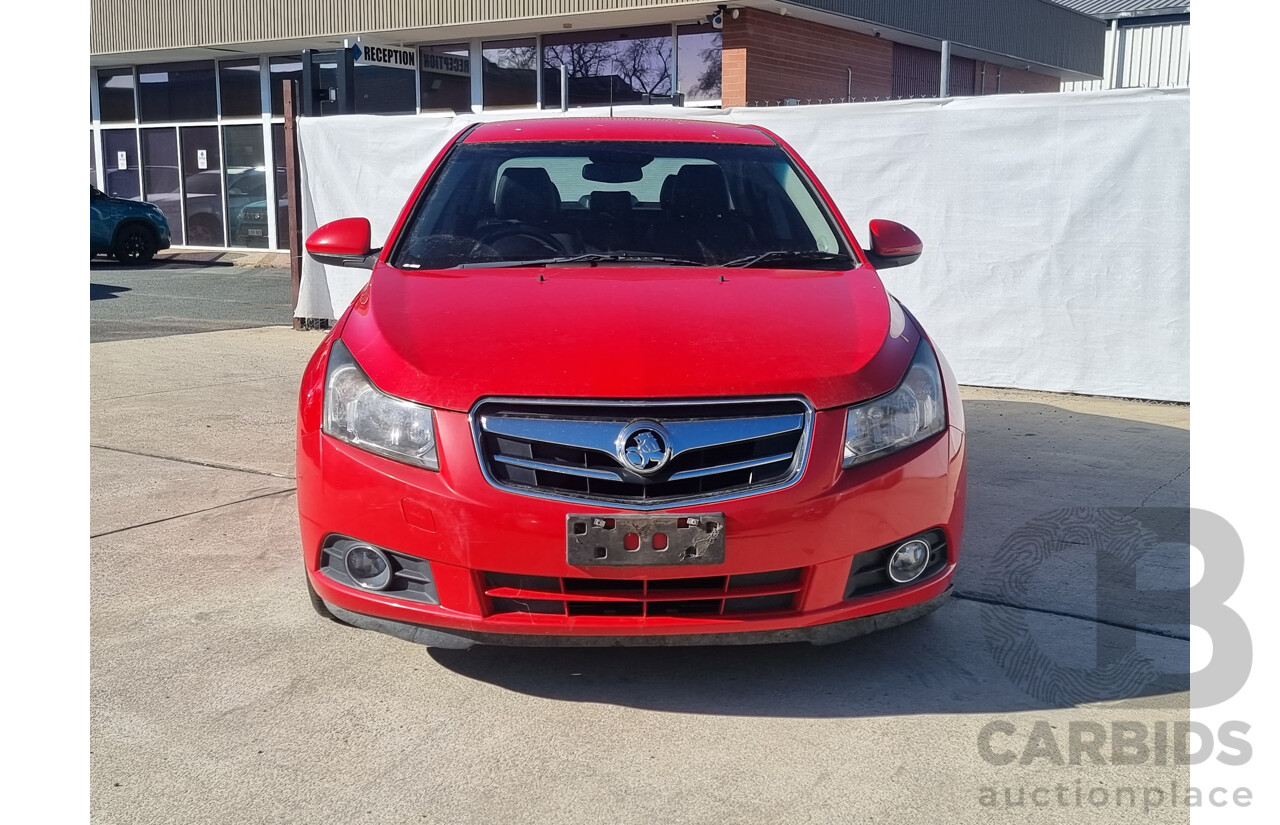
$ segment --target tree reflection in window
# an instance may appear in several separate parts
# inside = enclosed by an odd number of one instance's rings
[[[544,102],[549,107],[560,106],[559,68],[565,66],[568,77],[568,102],[570,106],[594,106],[656,102],[670,102],[673,91],[673,65],[671,27],[658,26],[631,30],[548,35],[543,38]]]

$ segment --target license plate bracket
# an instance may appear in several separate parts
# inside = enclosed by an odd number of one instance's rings
[[[574,566],[677,566],[719,564],[724,562],[724,517],[722,513],[692,514],[623,514],[568,514],[566,522],[567,544],[567,562]]]

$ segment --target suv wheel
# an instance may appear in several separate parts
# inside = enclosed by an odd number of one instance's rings
[[[154,234],[147,228],[140,225],[134,224],[122,228],[118,233],[113,250],[113,255],[121,264],[135,265],[149,262],[157,250],[157,245]]]

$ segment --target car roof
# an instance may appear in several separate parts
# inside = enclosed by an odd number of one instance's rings
[[[727,123],[717,120],[686,120],[662,118],[608,118],[560,117],[483,123],[465,135],[463,142],[472,143],[558,141],[596,140],[601,141],[699,142],[762,145],[773,145],[773,139],[755,126]]]

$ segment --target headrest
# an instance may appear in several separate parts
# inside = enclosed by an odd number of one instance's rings
[[[553,219],[559,211],[561,202],[559,192],[544,168],[523,168],[513,167],[505,170],[499,180],[495,197],[495,214],[499,219],[535,223],[543,222]]]
[[[671,190],[671,208],[676,215],[692,215],[723,214],[730,210],[729,194],[724,173],[718,165],[710,164],[684,165],[676,175]]]
[[[592,213],[600,213],[615,216],[623,215],[631,211],[633,204],[632,195],[625,191],[594,191],[590,192],[589,207]]]

